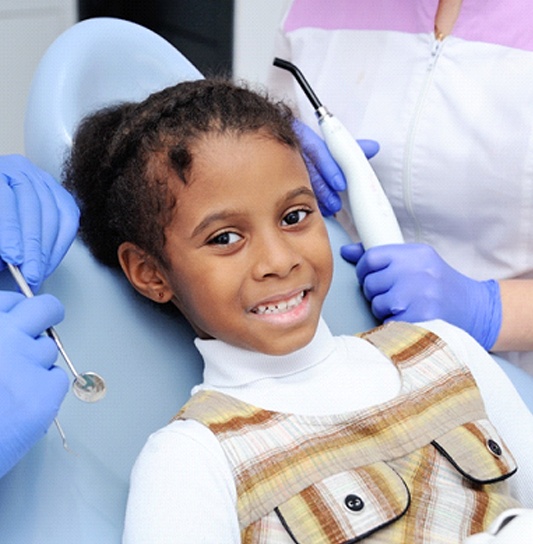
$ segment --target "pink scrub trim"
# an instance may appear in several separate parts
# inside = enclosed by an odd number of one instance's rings
[[[434,18],[439,0],[294,0],[284,24],[284,30],[288,32],[307,27],[330,30],[341,29],[397,31],[411,33],[423,33],[432,32],[434,28]],[[461,12],[452,33],[456,37],[471,41],[477,41],[533,51],[533,2],[529,0],[463,0]]]

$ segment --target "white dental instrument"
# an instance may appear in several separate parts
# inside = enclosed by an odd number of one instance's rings
[[[313,106],[323,135],[327,146],[331,154],[343,172],[347,182],[348,198],[355,226],[365,249],[380,245],[404,243],[404,240],[392,207],[377,177],[362,150],[345,126],[324,107],[299,69],[293,63],[279,58],[275,58],[273,64],[292,73]]]
[[[66,352],[60,339],[54,328],[50,327],[45,331],[55,343],[64,360],[74,377],[72,386],[73,392],[80,400],[87,402],[95,402],[103,398],[106,392],[106,388],[104,380],[97,374],[92,372],[78,373]],[[32,298],[34,295],[24,277],[17,266],[7,263],[8,268],[13,278],[24,295],[28,298]],[[64,435],[56,418],[55,423],[64,442],[65,442]]]

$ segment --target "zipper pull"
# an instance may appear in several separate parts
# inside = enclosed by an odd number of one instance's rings
[[[430,58],[428,66],[428,71],[433,69],[434,66],[437,60],[440,53],[442,47],[443,41],[435,38],[433,42],[433,43],[430,54]]]

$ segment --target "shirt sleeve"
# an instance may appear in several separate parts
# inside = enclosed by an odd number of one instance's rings
[[[236,508],[236,491],[231,471],[219,443],[209,429],[194,421],[175,421],[149,437],[132,470],[123,539],[123,544],[181,544],[222,542],[229,544],[240,543],[240,534]]]
[[[531,453],[533,449],[533,415],[529,410],[506,374],[494,360],[470,335],[458,328],[441,321],[431,321],[419,325],[432,331],[443,339],[460,359],[467,364],[475,379],[484,401],[487,415],[512,453],[518,465],[518,472],[509,479],[513,496],[519,500],[524,507],[533,508],[533,457]]]

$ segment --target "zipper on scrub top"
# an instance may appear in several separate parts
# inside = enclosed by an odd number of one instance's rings
[[[435,71],[435,67],[442,50],[443,44],[443,39],[439,39],[433,34],[433,42],[431,45],[430,56],[425,77],[418,96],[409,128],[406,141],[406,150],[404,155],[403,168],[403,196],[405,208],[415,227],[415,241],[420,241],[420,226],[414,211],[411,195],[411,170],[415,136],[417,131],[421,115],[425,105],[426,99],[432,83]]]

